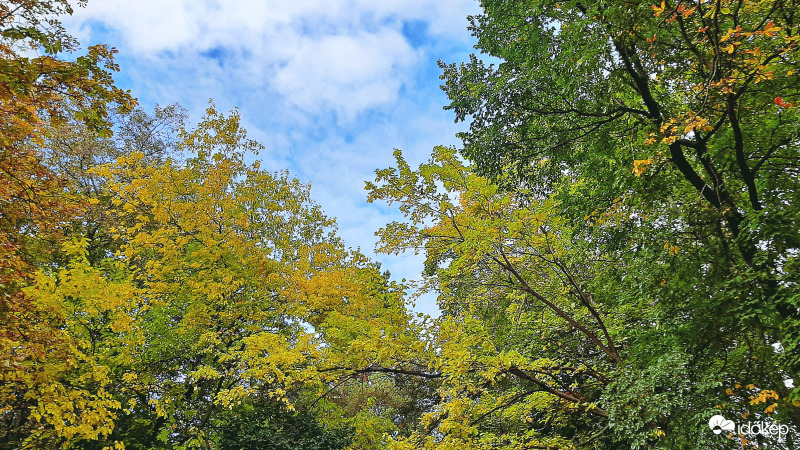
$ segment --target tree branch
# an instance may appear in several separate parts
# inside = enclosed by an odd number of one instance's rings
[[[760,203],[754,177],[747,163],[744,151],[744,139],[737,113],[736,103],[736,99],[733,95],[729,95],[727,100],[728,115],[731,125],[734,137],[734,142],[737,165],[743,180],[747,188],[749,198],[751,205],[755,211],[759,211],[763,208]]]

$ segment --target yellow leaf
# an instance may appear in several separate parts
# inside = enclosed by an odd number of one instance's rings
[[[732,29],[734,28],[729,28],[727,32],[719,39],[719,42],[724,42],[728,40],[736,30]]]
[[[655,16],[657,17],[664,12],[666,6],[665,5],[665,1],[662,1],[660,5],[661,6],[658,6],[654,5],[650,7],[655,11]]]
[[[674,143],[678,138],[678,136],[667,136],[661,141],[664,143],[668,145]]]
[[[771,36],[778,31],[779,31],[783,28],[774,24],[774,21],[770,21],[765,27],[764,32],[766,35]]]
[[[642,175],[646,168],[653,163],[653,159],[651,157],[650,159],[634,160],[633,172],[637,177]]]

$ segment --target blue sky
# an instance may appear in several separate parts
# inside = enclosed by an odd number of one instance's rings
[[[441,91],[437,61],[454,62],[466,60],[474,42],[467,29],[467,16],[479,12],[475,0],[245,0],[223,2],[218,0],[90,0],[87,8],[78,8],[64,25],[85,46],[102,42],[118,49],[121,72],[117,77],[119,87],[131,90],[145,109],[177,102],[189,110],[191,123],[197,121],[211,98],[220,110],[238,108],[250,136],[267,146],[258,156],[267,170],[286,170],[312,185],[312,196],[339,225],[339,232],[349,246],[358,247],[388,268],[396,279],[416,279],[422,266],[422,257],[411,255],[390,256],[373,254],[376,229],[401,217],[394,208],[365,202],[364,181],[373,179],[374,170],[392,165],[392,149],[401,148],[412,165],[425,161],[434,145],[459,145],[454,133],[466,128],[464,124],[453,124],[453,114],[442,109],[447,99]],[[436,314],[432,295],[419,299],[416,310]]]

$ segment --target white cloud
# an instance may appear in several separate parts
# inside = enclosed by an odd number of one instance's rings
[[[464,37],[465,18],[471,0],[409,0],[387,1],[359,0],[238,1],[158,0],[91,0],[85,10],[79,8],[68,22],[79,37],[86,37],[99,24],[118,33],[120,41],[113,43],[129,56],[150,59],[155,65],[168,66],[178,61],[195,66],[199,76],[206,72],[213,73],[213,51],[224,65],[228,82],[253,87],[262,84],[279,93],[305,112],[318,112],[321,108],[332,110],[349,118],[368,109],[394,101],[421,56],[402,34],[403,22],[422,20],[431,36]]]
[[[393,30],[382,30],[377,33],[360,33],[348,36],[325,36],[320,39],[309,39],[302,42],[285,65],[278,69],[274,81],[275,88],[304,111],[312,113],[324,109],[331,109],[352,119],[354,114],[372,107],[394,101],[401,86],[407,79],[404,75],[419,58],[400,33]],[[315,82],[309,84],[309,78]]]
[[[98,21],[119,31],[135,52],[149,53],[184,48],[204,49],[221,44],[254,44],[265,34],[275,37],[291,28],[300,34],[336,34],[348,29],[362,29],[366,26],[375,29],[385,26],[392,26],[401,21],[421,20],[429,24],[431,33],[463,39],[466,14],[475,10],[475,2],[471,0],[386,0],[382,1],[368,0],[240,0],[227,2],[207,0],[91,0],[85,9],[78,8],[72,22],[78,24],[87,20]],[[285,35],[287,41],[295,36]]]

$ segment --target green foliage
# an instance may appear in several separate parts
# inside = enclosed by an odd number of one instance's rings
[[[380,229],[380,252],[422,252],[426,259],[419,292],[436,292],[442,316],[434,320],[408,311],[406,286],[391,281],[378,264],[343,246],[333,221],[311,199],[308,187],[285,172],[269,173],[250,159],[262,146],[248,138],[237,113],[221,114],[212,105],[193,129],[178,106],[158,108],[152,116],[132,108],[136,101],[113,85],[114,50],[98,45],[71,62],[58,56],[78,48],[56,19],[73,11],[67,1],[12,0],[0,5],[0,354],[0,448],[516,449],[521,448],[792,448],[800,427],[800,209],[800,140],[797,0],[633,3],[483,0],[483,14],[470,18],[478,49],[501,61],[488,66],[473,55],[464,65],[442,64],[446,92],[457,120],[471,120],[462,151],[438,146],[429,161],[414,169],[396,152],[396,167],[381,170],[367,186],[370,201],[396,203],[407,218]],[[740,423],[766,420],[791,425],[788,440],[712,434],[707,421],[715,413]]]
[[[568,224],[572,240],[584,242],[585,251],[608,262],[593,268],[593,277],[581,283],[597,298],[604,298],[624,365],[613,374],[615,387],[603,395],[611,420],[634,445],[692,448],[703,421],[688,417],[717,411],[741,421],[746,417],[769,417],[800,427],[800,411],[786,382],[799,386],[796,274],[792,269],[798,257],[798,153],[800,138],[797,115],[798,26],[794,1],[633,3],[617,2],[486,1],[482,13],[470,19],[479,50],[500,59],[499,65],[487,65],[474,56],[463,65],[443,64],[445,88],[458,121],[471,118],[470,131],[462,134],[464,156],[475,163],[476,173],[489,176],[507,191],[534,204],[547,198],[557,203],[549,221]],[[777,392],[775,407],[729,401],[728,389],[748,385],[751,392]],[[690,381],[684,385],[664,386],[679,376]]]
[[[225,413],[225,417],[220,425],[220,437],[218,445],[221,450],[258,450],[263,449],[286,450],[336,450],[349,446],[354,433],[352,429],[346,428],[329,429],[318,422],[312,413],[299,411],[291,412],[286,410],[284,405],[270,400],[258,400],[251,404],[242,404]]]
[[[617,371],[626,369],[616,340],[626,316],[610,314],[613,297],[591,289],[595,277],[608,263],[602,255],[592,254],[591,247],[573,239],[573,230],[557,216],[558,203],[552,199],[532,200],[526,196],[504,192],[463,165],[451,149],[437,148],[430,162],[413,171],[398,152],[396,168],[378,171],[378,184],[368,183],[371,199],[399,203],[410,223],[393,223],[380,231],[382,251],[390,252],[422,249],[426,256],[426,286],[437,291],[444,316],[437,322],[436,351],[428,366],[442,379],[439,394],[442,402],[422,420],[426,427],[404,441],[408,446],[476,448],[516,448],[527,445],[568,445],[571,441],[603,446],[614,442],[601,434],[608,425],[605,391]],[[443,439],[430,439],[430,433],[441,434]]]

